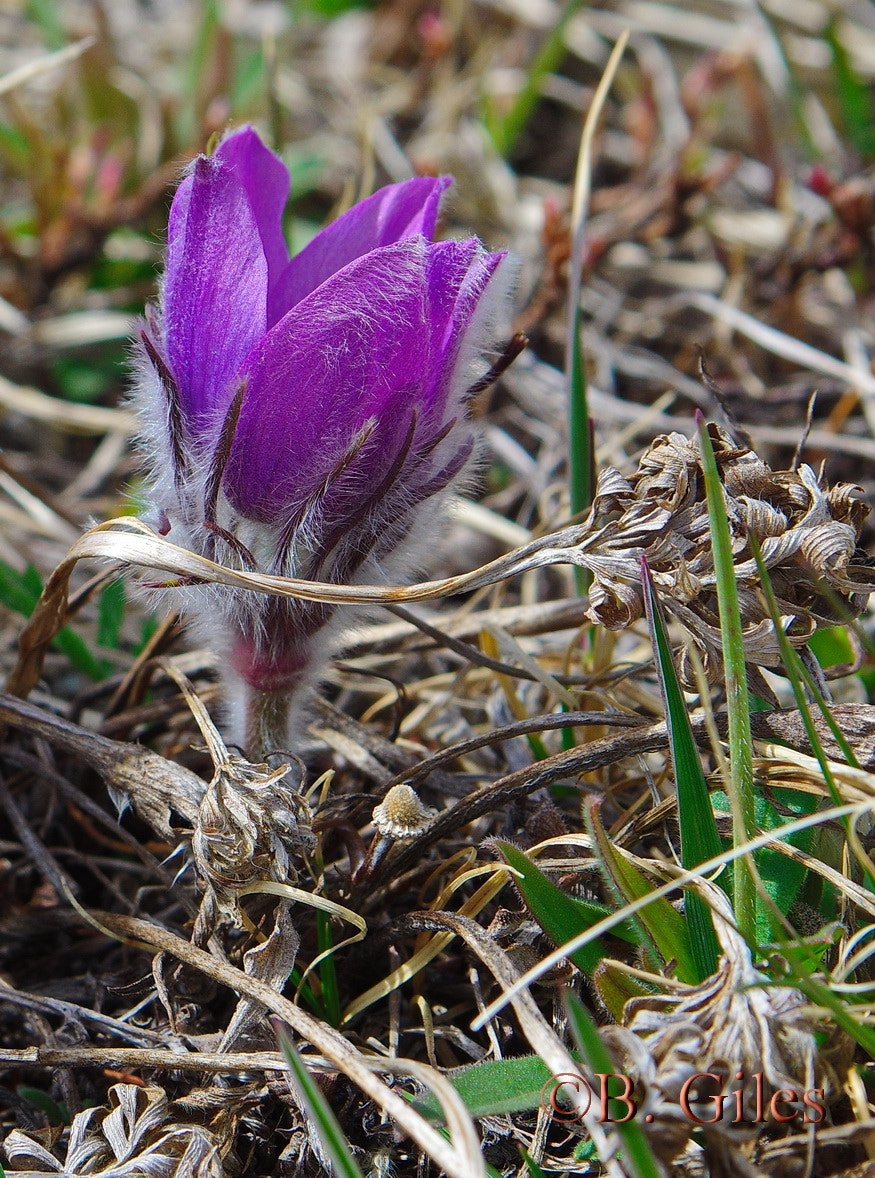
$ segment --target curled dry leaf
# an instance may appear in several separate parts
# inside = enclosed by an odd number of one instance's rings
[[[108,1178],[223,1178],[222,1143],[213,1132],[198,1124],[180,1123],[175,1119],[163,1090],[154,1086],[142,1087],[129,1084],[117,1084],[108,1093],[109,1106],[87,1109],[74,1117],[66,1144],[66,1157],[62,1162],[48,1146],[57,1146],[58,1130],[54,1129],[25,1133],[15,1129],[5,1138],[8,1173],[59,1174]]]
[[[737,445],[718,426],[708,427],[722,481],[733,550],[747,654],[754,665],[771,666],[781,662],[773,626],[759,592],[758,572],[750,542],[752,537],[759,543],[791,641],[802,646],[816,629],[861,613],[875,584],[875,571],[858,557],[857,545],[868,510],[859,487],[841,483],[830,488],[807,464],[790,471],[774,471],[751,450]],[[624,628],[644,614],[640,570],[641,558],[645,556],[661,596],[695,639],[711,677],[721,674],[721,647],[713,561],[701,453],[697,440],[675,433],[658,437],[641,459],[637,470],[628,480],[611,467],[601,473],[592,509],[581,527],[586,533],[578,561],[593,573],[589,610],[590,619],[611,629]],[[691,683],[691,669],[683,667],[687,681]]]

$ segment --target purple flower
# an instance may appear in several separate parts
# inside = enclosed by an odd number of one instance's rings
[[[236,567],[338,583],[391,581],[405,575],[434,537],[435,507],[466,466],[475,439],[465,409],[472,368],[508,282],[504,254],[487,253],[476,239],[431,243],[440,201],[451,179],[419,178],[384,188],[339,218],[290,261],[281,225],[290,183],[285,167],[248,126],[227,136],[212,157],[199,156],[175,195],[169,219],[167,262],[160,302],[143,330],[139,395],[152,474],[152,498],[163,533],[193,551]],[[238,716],[231,735],[252,745],[289,742],[294,703],[314,677],[350,613],[344,609],[204,586],[182,590],[182,606],[200,627],[200,638],[216,648]]]

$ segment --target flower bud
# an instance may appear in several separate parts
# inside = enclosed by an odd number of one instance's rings
[[[337,219],[290,261],[281,226],[290,183],[284,164],[246,126],[225,138],[212,156],[200,155],[175,194],[169,221],[167,259],[161,297],[141,333],[139,400],[151,473],[152,503],[163,535],[193,552],[236,568],[342,584],[390,583],[410,573],[433,540],[439,503],[468,464],[475,442],[465,406],[472,368],[508,282],[505,255],[487,252],[476,239],[432,243],[439,202],[451,179],[421,177],[384,188]],[[198,584],[173,591],[201,640],[216,651],[230,706],[229,735],[256,756],[294,744],[300,700],[351,617],[348,609]]]

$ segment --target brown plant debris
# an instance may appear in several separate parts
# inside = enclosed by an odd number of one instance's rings
[[[793,470],[774,471],[753,451],[737,444],[717,425],[708,427],[722,482],[734,557],[746,653],[752,664],[768,667],[780,664],[780,651],[761,591],[751,540],[759,544],[790,639],[797,647],[805,644],[816,629],[860,615],[875,584],[875,572],[858,549],[862,526],[870,511],[860,488],[844,482],[831,486],[806,463]],[[675,432],[657,438],[640,459],[636,472],[628,479],[612,466],[602,470],[587,523],[601,525],[586,543],[584,565],[593,573],[588,616],[612,630],[625,628],[642,616],[644,609],[640,564],[646,558],[661,597],[695,640],[711,680],[719,679],[722,669],[715,572],[700,448],[696,440]],[[688,684],[693,682],[689,660],[684,658],[681,669]]]
[[[160,1087],[117,1084],[108,1093],[108,1107],[89,1108],[74,1117],[67,1140],[65,1159],[59,1159],[53,1151],[60,1138],[60,1129],[54,1128],[24,1132],[14,1129],[4,1143],[10,1173],[87,1175],[96,1178],[223,1178],[221,1139],[200,1124],[182,1123],[172,1111],[164,1091]]]

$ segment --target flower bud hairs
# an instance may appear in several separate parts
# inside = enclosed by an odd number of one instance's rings
[[[154,514],[161,532],[182,547],[231,567],[340,584],[391,583],[410,573],[434,542],[434,531],[445,496],[464,474],[475,445],[467,408],[475,364],[511,282],[506,255],[487,252],[476,239],[432,243],[439,205],[451,178],[418,178],[383,188],[342,215],[290,261],[282,227],[290,176],[250,126],[229,133],[212,156],[200,155],[177,190],[170,213],[166,267],[160,297],[140,333],[137,391]],[[226,691],[228,736],[255,757],[296,745],[303,700],[352,617],[349,608],[280,598],[205,584],[162,589],[188,617],[197,639],[215,651]]]

